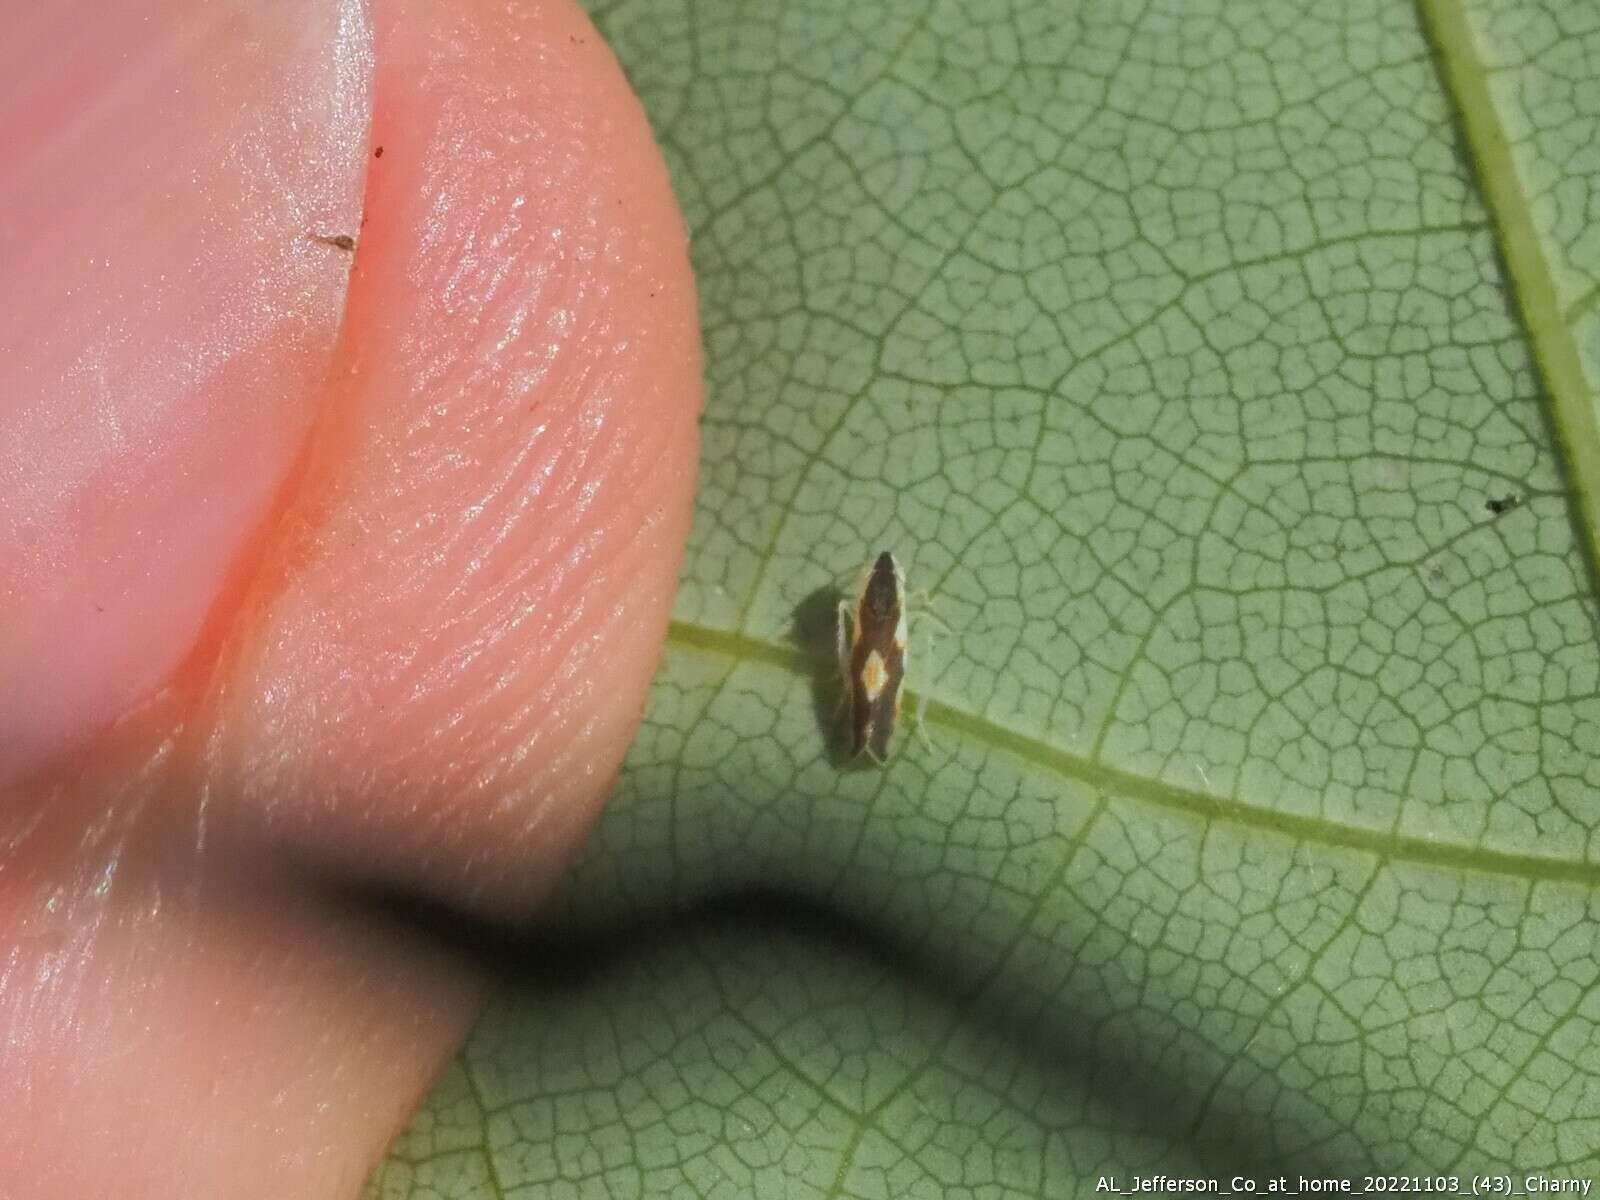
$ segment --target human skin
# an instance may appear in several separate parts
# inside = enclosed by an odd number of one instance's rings
[[[353,1196],[472,1021],[486,984],[471,947],[413,925],[396,895],[493,923],[525,920],[581,843],[633,734],[659,652],[687,529],[695,469],[700,363],[684,231],[642,113],[607,48],[567,0],[293,0],[271,5],[183,0],[163,6],[13,6],[0,60],[0,581],[0,1081],[0,1198]]]

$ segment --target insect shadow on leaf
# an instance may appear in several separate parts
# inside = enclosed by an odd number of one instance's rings
[[[837,649],[838,605],[847,597],[837,584],[828,584],[806,595],[792,611],[791,641],[800,651],[810,674],[814,717],[830,762],[839,767],[867,769],[875,765],[864,755],[857,757],[851,754],[850,738],[845,719],[846,681],[841,677]]]

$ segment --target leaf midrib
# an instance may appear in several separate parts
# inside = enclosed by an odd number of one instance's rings
[[[1554,282],[1512,154],[1512,148],[1496,112],[1489,86],[1489,73],[1477,51],[1462,0],[1417,0],[1421,26],[1433,48],[1442,88],[1450,102],[1509,277],[1508,291],[1522,321],[1535,367],[1541,379],[1559,453],[1568,474],[1575,534],[1587,567],[1592,590],[1600,591],[1600,428],[1574,336],[1561,311]]]
[[[1561,882],[1600,888],[1600,864],[1518,853],[1348,825],[1322,817],[1280,812],[1155,779],[1073,754],[948,704],[926,698],[908,690],[907,697],[930,721],[989,751],[1013,755],[1033,768],[1077,783],[1201,820],[1223,822],[1307,843],[1362,852],[1386,860],[1511,877],[1532,883]],[[669,646],[784,670],[804,679],[813,673],[813,661],[803,651],[735,633],[674,620],[667,639]]]

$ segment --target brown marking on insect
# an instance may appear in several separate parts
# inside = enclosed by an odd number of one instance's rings
[[[885,762],[890,741],[901,710],[901,692],[905,671],[907,635],[903,573],[892,553],[882,552],[868,571],[853,609],[848,601],[840,601],[836,634],[838,655],[848,702],[852,759],[865,752],[880,765]]]
[[[374,153],[374,158],[382,158],[385,149],[380,145],[375,148]]]
[[[349,252],[354,250],[356,245],[355,238],[347,234],[325,235],[327,234],[307,233],[311,240]]]

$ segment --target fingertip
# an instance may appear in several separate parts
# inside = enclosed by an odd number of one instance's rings
[[[241,621],[216,705],[209,774],[245,836],[263,837],[336,870],[379,875],[474,904],[520,907],[549,887],[598,809],[634,732],[663,639],[687,532],[698,456],[699,342],[683,224],[642,111],[608,50],[572,3],[513,9],[398,4],[377,21],[374,163],[335,379],[308,458],[306,477]]]
[[[0,787],[77,748],[156,691],[188,655],[238,554],[263,519],[310,425],[333,351],[346,279],[303,241],[307,225],[356,220],[371,99],[371,35],[360,3],[209,4],[189,0],[164,8],[158,22],[131,6],[25,6],[10,13],[0,61],[8,84],[0,104],[0,233],[5,286],[0,287],[0,679]]]

